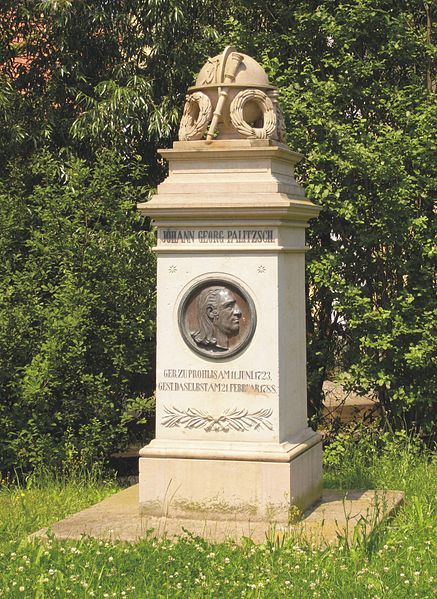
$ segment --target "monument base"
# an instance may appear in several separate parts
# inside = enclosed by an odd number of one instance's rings
[[[232,540],[239,543],[242,538],[249,538],[256,543],[265,543],[267,538],[281,542],[288,537],[301,539],[321,547],[329,543],[335,543],[341,538],[347,539],[351,544],[360,542],[360,536],[355,533],[357,527],[361,534],[369,535],[374,527],[393,514],[403,502],[404,492],[397,491],[341,490],[325,489],[321,499],[300,521],[294,524],[273,524],[262,522],[228,520],[192,520],[161,517],[141,517],[138,510],[138,485],[134,485],[102,500],[98,503],[34,533],[28,538],[81,540],[85,535],[108,542],[120,541],[135,542],[153,537],[166,537],[176,540],[189,534],[203,537],[211,542],[222,542]]]
[[[202,459],[194,457],[195,451],[190,451],[191,457],[171,456],[171,448],[164,457],[162,448],[144,448],[140,455],[152,454],[147,457],[141,457],[139,468],[140,508],[141,515],[196,520],[212,519],[217,520],[257,521],[287,523],[295,514],[291,508],[295,506],[303,511],[319,500],[322,494],[322,447],[320,434],[313,433],[305,443],[279,445],[277,452],[259,452],[259,459],[253,459],[253,452],[248,451],[242,459],[235,459],[238,451],[229,452],[235,457],[224,459],[208,458],[206,450],[197,450]]]

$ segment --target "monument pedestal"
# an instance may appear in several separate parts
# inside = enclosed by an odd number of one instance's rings
[[[319,208],[307,200],[292,171],[301,157],[282,143],[285,139],[284,122],[275,91],[260,64],[231,48],[226,48],[222,55],[208,59],[187,96],[179,134],[181,141],[161,153],[169,162],[169,175],[151,201],[138,207],[156,222],[158,233],[156,250],[158,266],[156,439],[140,451],[139,511],[132,506],[138,500],[135,486],[52,526],[56,538],[80,538],[84,534],[107,539],[136,540],[152,534],[175,537],[187,529],[215,541],[247,537],[263,542],[268,534],[279,540],[286,534],[301,534],[309,542],[332,541],[342,534],[351,540],[356,524],[373,526],[402,502],[402,492],[363,492],[325,491],[320,505],[308,511],[300,524],[293,526],[296,515],[293,505],[304,511],[322,497],[321,437],[307,426],[306,385],[305,278],[304,274],[305,228],[309,219],[319,214]]]
[[[140,513],[155,516],[166,516],[171,518],[256,521],[288,523],[290,519],[290,506],[296,506],[303,510],[321,497],[321,445],[319,436],[312,431],[304,442],[283,444],[282,451],[263,451],[254,446],[251,451],[241,451],[217,452],[215,458],[209,456],[212,450],[190,449],[185,457],[175,457],[168,446],[162,448],[162,453],[154,446],[144,449],[141,453],[140,464]]]
[[[219,140],[210,145],[201,141],[175,143],[173,149],[160,152],[169,162],[169,176],[151,201],[138,207],[154,219],[158,230],[156,251],[158,262],[156,439],[140,451],[140,509],[143,514],[173,518],[288,522],[291,505],[304,510],[321,497],[321,437],[307,426],[306,397],[305,293],[304,276],[305,230],[308,220],[320,210],[305,198],[293,175],[294,166],[301,157],[283,145],[269,140]]]

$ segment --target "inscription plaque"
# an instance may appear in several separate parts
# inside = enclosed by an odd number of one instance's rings
[[[223,228],[195,229],[182,229],[170,228],[158,230],[158,242],[166,244],[264,244],[274,244],[277,240],[277,232],[273,229],[262,228],[232,229]]]
[[[203,356],[220,360],[236,355],[248,345],[254,333],[256,325],[256,313],[253,300],[241,287],[232,281],[214,278],[195,284],[183,297],[179,307],[179,323],[180,331],[185,342],[193,351]]]

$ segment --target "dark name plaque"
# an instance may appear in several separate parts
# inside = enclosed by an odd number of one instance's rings
[[[226,279],[213,278],[205,280],[192,286],[183,297],[180,304],[178,317],[180,331],[185,342],[194,352],[206,357],[219,360],[231,357],[241,352],[249,343],[254,333],[256,326],[256,314],[254,302],[247,292],[234,282]]]

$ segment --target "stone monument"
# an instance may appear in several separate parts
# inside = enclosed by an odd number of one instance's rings
[[[154,220],[157,227],[158,297],[157,334],[156,438],[140,451],[140,512],[145,515],[194,520],[237,520],[288,523],[291,505],[304,509],[320,498],[322,490],[322,438],[307,425],[304,256],[307,221],[319,214],[319,208],[307,200],[292,171],[302,156],[287,148],[284,123],[276,88],[270,84],[265,71],[255,60],[233,48],[226,48],[223,54],[209,59],[200,71],[195,85],[188,90],[177,143],[160,153],[169,163],[169,175],[150,202],[139,204],[139,209]]]

